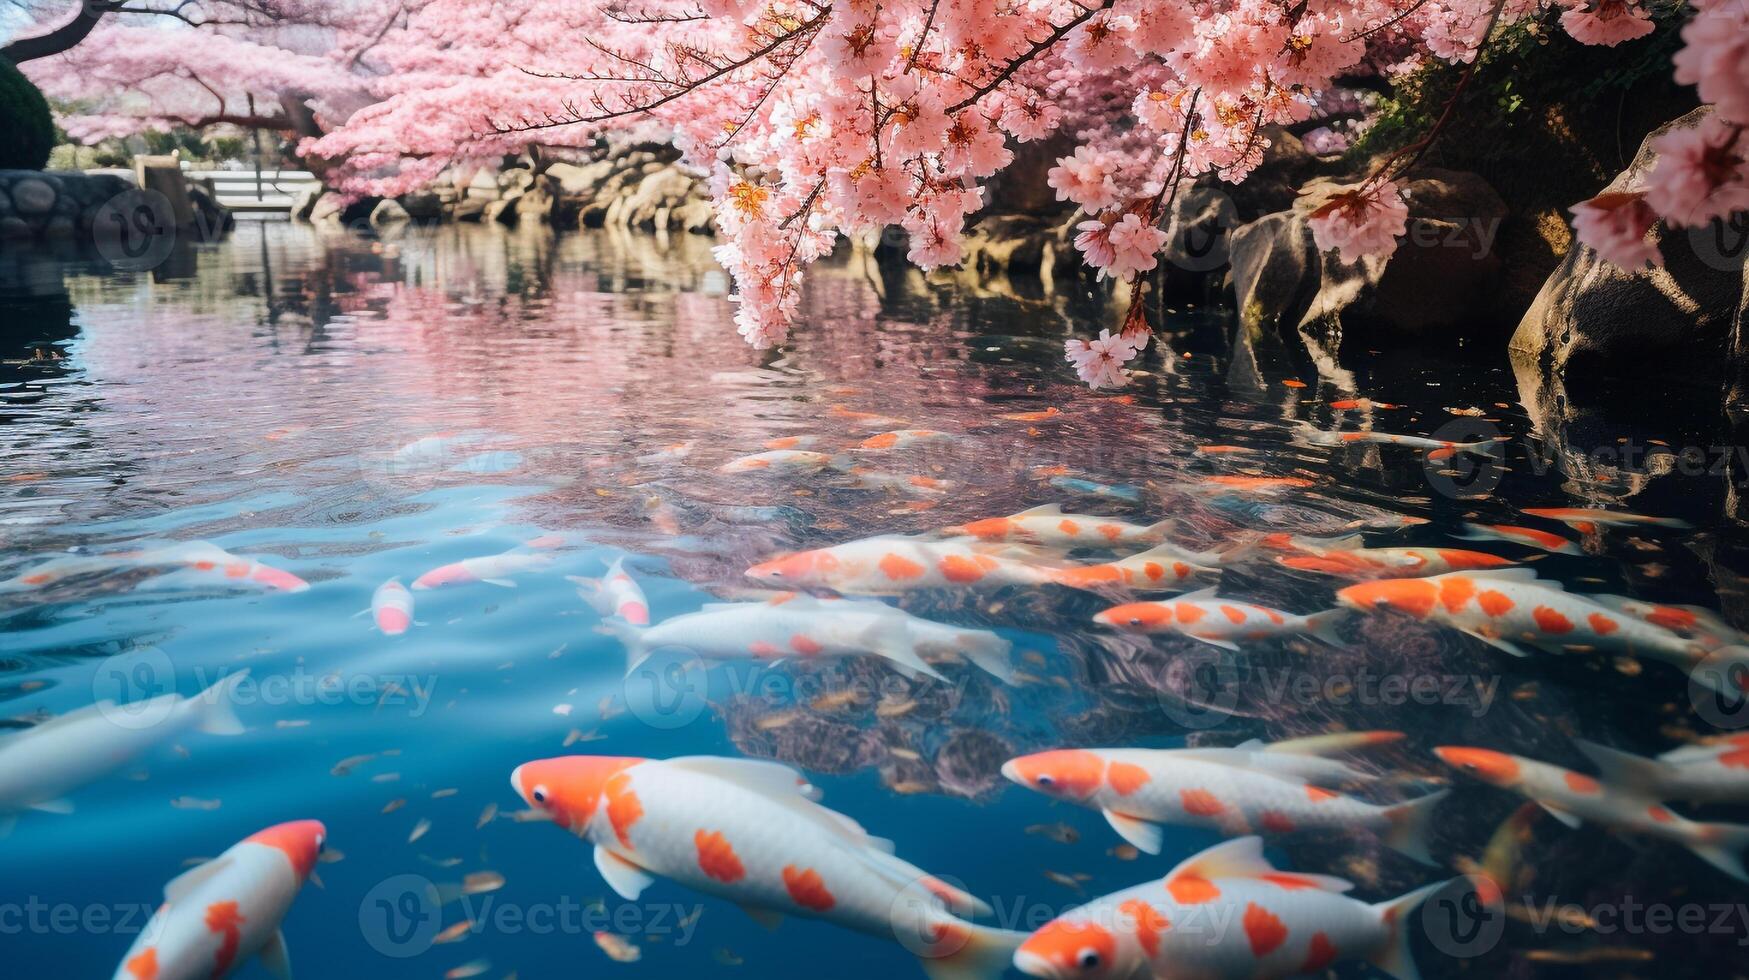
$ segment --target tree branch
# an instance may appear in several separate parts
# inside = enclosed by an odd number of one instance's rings
[[[88,0],[81,3],[75,17],[67,23],[45,34],[18,39],[0,49],[1,56],[15,65],[65,52],[81,42],[91,33],[106,14],[119,10],[122,6],[121,0]]]

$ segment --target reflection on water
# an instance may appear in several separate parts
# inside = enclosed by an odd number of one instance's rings
[[[581,845],[509,817],[522,806],[505,782],[519,762],[562,753],[747,755],[788,761],[913,863],[954,875],[998,906],[1054,911],[1157,875],[1217,837],[1168,826],[1160,858],[1136,855],[1094,811],[1008,786],[1005,760],[1059,746],[1218,746],[1378,728],[1408,733],[1355,762],[1385,777],[1361,795],[1394,802],[1451,784],[1430,837],[1439,865],[1496,874],[1513,902],[1734,902],[1742,887],[1672,844],[1514,813],[1523,798],[1453,772],[1430,749],[1480,745],[1592,772],[1575,737],[1649,755],[1749,723],[1726,699],[1704,708],[1677,666],[1610,650],[1513,658],[1455,630],[1382,613],[1224,646],[1094,624],[1129,589],[1056,585],[874,589],[917,617],[995,633],[1010,648],[1007,674],[931,654],[942,681],[873,656],[704,666],[668,650],[625,677],[626,651],[589,600],[611,562],[622,561],[657,623],[712,603],[771,597],[745,570],[779,556],[882,534],[923,534],[1049,505],[1123,520],[1219,564],[1189,584],[1295,616],[1332,608],[1333,590],[1428,557],[1415,551],[1356,560],[1330,539],[1362,532],[1370,548],[1460,548],[1505,556],[1577,591],[1704,606],[1742,624],[1743,543],[1724,480],[1676,454],[1731,452],[1709,433],[1632,412],[1575,430],[1531,379],[1522,398],[1504,362],[1378,355],[1320,368],[1278,338],[1243,334],[1219,311],[1164,309],[1169,349],[1123,393],[1087,392],[1061,362],[1061,339],[1106,311],[1093,296],[927,280],[853,257],[815,275],[794,348],[760,355],[735,338],[726,281],[702,240],[446,228],[387,242],[321,241],[299,228],[251,226],[195,255],[190,278],[116,275],[73,267],[8,276],[0,386],[0,697],[15,728],[99,702],[198,692],[230,674],[241,736],[186,726],[68,797],[73,813],[23,812],[5,840],[4,902],[118,910],[156,903],[163,881],[267,824],[307,816],[325,821],[332,850],[285,923],[300,972],[315,976],[571,974],[580,968],[870,977],[912,968],[898,948],[803,922],[769,934],[717,901],[683,931],[608,893]],[[1671,961],[1683,973],[1716,974],[1749,932],[1707,938],[1541,927],[1521,908],[1480,968],[1531,972],[1564,962]],[[1373,901],[1436,879],[1360,825],[1279,837],[1289,867],[1348,876]],[[5,942],[27,976],[112,971],[135,937],[118,923],[14,931]],[[483,920],[440,941],[389,936],[364,913],[398,874],[435,883],[441,925]],[[963,553],[1029,568],[1096,564],[1125,554],[1025,533]],[[1599,527],[1527,517],[1525,508],[1612,506],[1694,525]],[[493,916],[568,903],[580,918],[629,907],[631,919],[535,928]],[[1572,542],[1553,551],[1504,535],[1458,542],[1463,524],[1530,527]],[[1462,964],[1417,940],[1422,972],[1453,976]],[[685,910],[698,896],[664,882],[647,894]],[[1742,819],[1741,797],[1697,812],[1709,820]],[[1129,571],[1138,598],[1153,599],[1143,561]],[[1368,430],[1434,442],[1334,435]],[[405,632],[378,628],[405,606]]]

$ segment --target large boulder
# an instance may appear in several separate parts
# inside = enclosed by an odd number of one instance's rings
[[[629,228],[653,230],[659,227],[665,231],[669,227],[668,218],[675,209],[685,204],[691,197],[696,181],[692,175],[672,165],[654,164],[657,168],[645,175],[622,201],[616,213],[616,222]],[[658,223],[658,215],[663,217]]]
[[[1248,324],[1275,324],[1307,333],[1364,338],[1374,345],[1440,336],[1470,335],[1503,322],[1505,315],[1494,306],[1501,269],[1492,245],[1507,214],[1505,203],[1483,179],[1471,173],[1425,168],[1398,184],[1407,194],[1410,218],[1396,253],[1387,260],[1365,257],[1353,262],[1342,261],[1336,252],[1320,253],[1308,225],[1310,213],[1344,185],[1326,176],[1310,180],[1291,209],[1274,212],[1232,231],[1229,236],[1230,274],[1241,316]]]
[[[1584,398],[1584,391],[1616,388],[1610,379],[1630,376],[1642,383],[1647,373],[1666,368],[1690,378],[1732,380],[1748,368],[1732,339],[1749,299],[1745,276],[1745,257],[1749,250],[1749,219],[1739,214],[1734,222],[1695,229],[1673,229],[1660,222],[1651,233],[1665,263],[1659,269],[1624,269],[1603,261],[1591,248],[1576,244],[1539,291],[1509,343],[1515,361],[1564,380],[1567,392]],[[1631,192],[1643,189],[1657,158],[1651,142],[1667,130],[1697,126],[1711,110],[1703,107],[1665,125],[1645,138],[1631,163],[1603,192]]]

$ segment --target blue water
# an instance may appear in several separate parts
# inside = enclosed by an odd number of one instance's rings
[[[1161,874],[1215,837],[1171,829],[1161,858],[1127,854],[1098,814],[1009,787],[996,772],[1006,757],[1063,745],[1229,744],[1353,728],[1401,728],[1410,738],[1370,761],[1409,788],[1456,784],[1434,837],[1441,862],[1466,871],[1520,800],[1449,774],[1425,750],[1442,743],[1485,745],[1577,767],[1574,734],[1652,754],[1711,731],[1671,668],[1580,657],[1517,662],[1436,628],[1366,620],[1342,651],[1291,639],[1228,658],[1184,642],[1120,640],[1088,626],[1100,598],[1052,590],[907,598],[916,614],[999,630],[1015,644],[1020,684],[948,667],[953,684],[909,683],[879,664],[635,673],[564,575],[596,576],[623,555],[660,620],[747,589],[741,570],[775,554],[881,532],[919,532],[1050,502],[1141,521],[1178,516],[1201,545],[1257,528],[1323,535],[1379,528],[1378,544],[1437,544],[1462,519],[1519,523],[1517,507],[1608,505],[1691,520],[1697,530],[1612,532],[1537,567],[1583,591],[1625,592],[1739,612],[1745,537],[1725,480],[1708,474],[1645,476],[1586,457],[1629,440],[1654,452],[1720,444],[1707,421],[1624,410],[1562,417],[1491,354],[1353,355],[1323,376],[1297,347],[1238,329],[1221,310],[1163,309],[1171,346],[1124,394],[1087,392],[1061,364],[1061,340],[1114,315],[1072,284],[977,289],[848,258],[819,270],[793,347],[760,355],[735,339],[725,281],[700,241],[449,228],[376,243],[276,225],[246,225],[228,241],[183,257],[175,272],[128,274],[48,260],[6,273],[0,397],[0,579],[62,554],[201,540],[302,577],[304,593],[162,588],[127,572],[0,596],[0,713],[15,728],[106,699],[194,692],[242,668],[241,737],[194,734],[73,795],[74,814],[26,813],[0,845],[0,975],[109,976],[169,878],[270,823],[321,818],[331,850],[284,924],[293,963],[302,977],[648,975],[919,976],[900,947],[804,920],[767,933],[734,907],[660,882],[635,904],[611,896],[582,843],[543,823],[518,821],[508,773],[521,762],[563,753],[752,755],[787,761],[910,862],[961,881],[1025,927],[1081,901]],[[1528,894],[1564,901],[1738,902],[1743,889],[1673,846],[1543,823],[1513,864]],[[779,435],[814,434],[847,444],[870,433],[848,412],[873,412],[960,437],[877,465],[955,484],[940,498],[851,489],[830,478],[732,476],[714,467]],[[1633,968],[1641,951],[1686,976],[1741,967],[1735,935],[1575,935],[1519,926],[1472,962],[1417,946],[1425,976],[1560,970],[1527,954],[1608,949]],[[1358,395],[1406,407],[1371,413],[1379,429],[1424,434],[1486,423],[1511,440],[1480,483],[1394,447],[1315,448],[1294,439],[1296,420],[1331,427],[1329,401]],[[473,582],[419,593],[413,630],[385,637],[362,612],[379,583],[558,536],[550,568],[517,574],[514,589]],[[1498,684],[1486,707],[1270,696],[1269,669],[1328,679],[1366,668]],[[1284,865],[1349,876],[1374,900],[1438,878],[1359,833],[1284,839]],[[1329,580],[1250,565],[1227,573],[1223,592],[1306,613],[1329,604]],[[1269,495],[1210,491],[1219,473],[1305,478],[1312,485]],[[502,888],[421,905],[421,880],[449,898],[466,876],[502,875]],[[433,434],[464,437],[434,457],[405,461],[395,451]],[[591,938],[613,932],[642,950],[638,963],[615,963]],[[432,931],[472,918],[477,930],[434,945]],[[1226,670],[1213,699],[1195,665]],[[1252,448],[1242,456],[1195,453],[1209,443]]]

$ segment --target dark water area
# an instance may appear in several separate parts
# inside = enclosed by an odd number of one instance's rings
[[[1360,795],[1393,802],[1449,785],[1430,834],[1435,869],[1388,850],[1369,831],[1302,831],[1270,839],[1281,867],[1348,877],[1368,902],[1476,869],[1500,878],[1508,910],[1480,940],[1454,945],[1430,916],[1414,951],[1423,976],[1741,976],[1749,943],[1748,888],[1674,843],[1518,812],[1524,797],[1459,774],[1431,753],[1437,745],[1481,746],[1593,773],[1575,738],[1649,756],[1749,727],[1749,705],[1700,690],[1670,664],[1598,651],[1514,658],[1454,630],[1384,613],[1344,619],[1337,647],[1300,635],[1221,649],[1181,637],[1121,635],[1091,620],[1122,597],[1049,586],[913,591],[896,602],[913,615],[997,632],[1013,645],[1013,684],[959,662],[910,680],[877,659],[703,666],[666,655],[627,675],[625,650],[566,576],[597,577],[622,558],[659,622],[711,603],[762,598],[746,568],[782,554],[882,534],[921,534],[1047,504],[1147,524],[1170,517],[1185,548],[1222,549],[1269,533],[1329,537],[1363,532],[1369,546],[1471,548],[1518,559],[1572,590],[1707,607],[1743,628],[1749,544],[1727,474],[1740,453],[1708,415],[1661,391],[1582,411],[1495,351],[1346,352],[1340,364],[1275,335],[1246,333],[1220,308],[1157,309],[1163,337],[1125,390],[1090,392],[1062,359],[1062,343],[1120,315],[1082,287],[927,278],[846,254],[816,270],[792,345],[761,354],[735,337],[727,282],[702,239],[446,227],[379,242],[251,223],[156,275],[34,258],[0,270],[0,582],[66,559],[200,542],[308,582],[299,592],[122,564],[0,589],[0,751],[38,722],[95,704],[194,693],[247,668],[234,702],[242,734],[184,733],[67,796],[71,813],[23,811],[0,844],[0,976],[113,974],[169,879],[271,823],[322,819],[330,850],[283,924],[292,962],[302,977],[651,975],[880,977],[922,975],[902,947],[799,917],[768,932],[731,904],[662,881],[631,903],[606,888],[584,843],[534,820],[507,780],[519,763],[570,752],[646,757],[710,754],[781,760],[912,863],[964,883],[1014,929],[1165,872],[1219,837],[1170,826],[1159,857],[1130,850],[1096,812],[1014,786],[999,773],[1008,758],[1059,747],[1225,746],[1345,731],[1393,729],[1406,737],[1350,760],[1380,777]],[[1299,614],[1329,609],[1345,580],[1281,565],[1266,550],[1223,570],[1219,594]],[[501,585],[476,581],[418,591],[411,630],[384,636],[366,612],[383,582],[502,552],[538,556]],[[723,472],[719,466],[796,435],[845,460],[815,473]],[[1453,538],[1465,522],[1536,527],[1572,538],[1579,555]],[[1524,510],[1595,506],[1687,522],[1579,532]],[[1460,442],[1497,438],[1490,455],[1452,455],[1327,435],[1366,429]],[[844,453],[878,432],[911,427],[949,433],[924,447]],[[1744,805],[1674,803],[1694,820],[1749,822]],[[1669,927],[1613,925],[1634,905],[1671,909]]]

